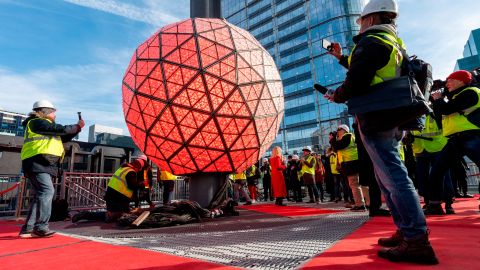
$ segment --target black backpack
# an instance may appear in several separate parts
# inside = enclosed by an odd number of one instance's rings
[[[409,66],[410,64],[410,70],[412,70],[414,74],[415,79],[426,100],[428,101],[433,83],[432,66],[428,63],[414,55],[410,57]]]

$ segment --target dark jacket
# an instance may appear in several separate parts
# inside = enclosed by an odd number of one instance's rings
[[[451,92],[447,92],[446,96],[450,102],[445,102],[445,99],[438,99],[433,102],[434,107],[434,111],[442,115],[447,115],[459,112],[459,113],[463,110],[470,108],[477,104],[479,98],[477,93],[472,90],[467,90],[458,95],[459,92],[470,86],[466,86],[455,90]],[[458,94],[455,99],[451,99],[455,94]]]
[[[376,25],[369,28],[365,32],[354,37],[353,40],[356,46],[352,56],[350,65],[348,65],[348,56],[344,56],[340,59],[339,63],[348,69],[345,80],[340,87],[338,87],[334,93],[334,101],[338,103],[343,103],[347,101],[352,97],[365,94],[368,90],[377,70],[383,68],[389,61],[393,47],[374,37],[367,35],[379,33],[389,33],[397,36],[396,28],[392,25]],[[370,114],[366,115],[357,115],[357,118],[362,128],[372,124],[389,122],[391,120],[389,114]]]
[[[72,125],[62,125],[39,118],[35,116],[29,116],[22,124],[26,133],[26,127],[29,121],[31,121],[30,126],[30,130],[35,133],[44,135],[55,136],[60,136],[62,141],[64,143],[72,140],[81,130],[80,126],[76,124]],[[47,173],[55,177],[57,176],[61,158],[56,156],[45,154],[39,154],[22,161],[22,167],[26,177],[30,173]]]
[[[330,141],[330,143],[332,147],[335,151],[341,150],[346,148],[350,145],[351,139],[351,133],[346,133],[340,140],[336,140],[335,138]]]
[[[365,94],[369,87],[375,75],[376,71],[382,68],[389,62],[391,52],[393,48],[387,44],[374,37],[367,36],[371,34],[388,32],[396,36],[396,28],[390,25],[376,25],[378,26],[373,26],[363,33],[354,37],[353,40],[356,45],[354,52],[352,56],[350,66],[348,64],[348,56],[344,55],[340,60],[339,63],[348,69],[345,80],[341,86],[337,88],[334,94],[334,100],[338,103],[343,103],[349,100],[351,97]]]

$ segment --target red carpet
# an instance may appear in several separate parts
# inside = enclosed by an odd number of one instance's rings
[[[240,209],[244,209],[259,212],[288,217],[316,216],[317,215],[327,214],[340,212],[344,212],[344,210],[336,210],[315,208],[294,206],[277,206],[273,204],[261,204],[257,205],[250,205],[246,206],[244,205],[239,207]]]
[[[51,238],[38,239],[20,239],[16,237],[20,228],[16,223],[0,221],[0,269],[13,269],[17,270],[24,269],[34,270],[49,269],[145,269],[151,270],[156,269],[183,269],[187,270],[198,269],[236,269],[236,268],[203,261],[170,255],[130,247],[120,246],[116,246],[58,235]]]
[[[393,263],[377,257],[376,253],[379,247],[376,243],[378,238],[390,236],[395,229],[391,219],[385,217],[372,219],[359,229],[317,257],[303,265],[301,269],[331,269],[335,270],[344,269],[387,269],[391,270],[410,269],[425,269],[460,270],[480,269],[480,214],[478,209],[479,201],[475,199],[459,199],[453,206],[457,214],[444,216],[428,217],[427,223],[431,231],[430,239],[441,264],[434,266],[424,266],[407,263]]]

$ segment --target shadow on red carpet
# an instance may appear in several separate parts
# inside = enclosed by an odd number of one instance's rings
[[[347,269],[386,269],[390,270],[415,269],[469,270],[480,269],[480,224],[479,201],[475,199],[459,199],[453,206],[457,214],[431,217],[427,217],[427,223],[430,230],[430,241],[441,264],[433,266],[425,266],[408,263],[392,263],[387,260],[379,258],[376,254],[379,247],[377,243],[378,238],[391,236],[395,229],[391,218],[383,217],[374,217],[363,226],[318,256],[304,264],[300,269],[330,269],[334,270]]]

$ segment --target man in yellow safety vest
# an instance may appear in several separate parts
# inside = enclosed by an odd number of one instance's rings
[[[434,100],[434,111],[443,114],[442,125],[443,135],[448,138],[448,142],[440,153],[432,168],[429,180],[431,194],[429,196],[430,202],[426,210],[426,214],[439,213],[443,212],[440,205],[442,194],[444,176],[449,167],[457,160],[461,158],[465,155],[473,161],[478,167],[480,164],[480,89],[470,85],[473,79],[472,74],[464,69],[451,73],[447,78],[446,83],[448,103],[445,100],[442,93],[438,92],[431,93]]]
[[[390,210],[395,224],[397,228],[397,232],[387,239],[380,238],[378,244],[386,247],[381,249],[376,253],[381,257],[395,262],[402,261],[425,264],[438,264],[438,260],[428,238],[426,220],[421,208],[418,195],[404,165],[401,161],[397,150],[398,142],[396,135],[399,131],[399,127],[395,127],[382,131],[366,132],[369,124],[378,124],[371,121],[388,123],[389,119],[387,114],[356,114],[355,116],[359,124],[360,137],[373,163],[378,183]],[[405,45],[398,35],[396,20],[399,14],[396,0],[370,0],[364,7],[360,16],[357,21],[360,27],[359,34],[353,38],[355,46],[350,52],[350,56],[342,55],[342,47],[337,43],[332,43],[330,53],[338,59],[340,64],[348,69],[345,81],[332,93],[327,91],[325,98],[338,103],[345,103],[354,96],[360,97],[368,92],[370,87],[392,79],[399,78],[402,74],[402,63],[408,60],[404,58]]]
[[[116,221],[119,218],[125,213],[131,213],[130,202],[134,199],[133,195],[137,190],[139,188],[143,187],[143,180],[137,180],[137,173],[142,170],[145,164],[145,160],[137,159],[130,163],[123,163],[119,169],[118,168],[108,182],[106,192],[104,197],[106,204],[107,212],[93,212],[85,211],[75,214],[72,218],[72,222],[75,223],[81,220],[95,220],[104,221],[108,223]]]
[[[52,181],[52,177],[57,177],[59,167],[62,161],[64,154],[63,142],[68,142],[78,134],[85,125],[84,121],[80,119],[77,124],[65,126],[55,123],[56,114],[56,109],[50,101],[45,100],[41,100],[34,103],[32,111],[26,120],[22,123],[25,131],[24,138],[24,144],[21,151],[22,166],[25,177],[29,180],[34,191],[34,197],[24,225],[23,225],[19,234],[19,238],[40,237],[50,237],[55,233],[49,229],[48,224],[51,214],[52,202],[55,192]]]
[[[169,172],[164,170],[160,170],[157,174],[157,179],[159,183],[163,186],[163,197],[162,197],[164,206],[165,205],[171,203],[173,191],[174,191],[175,181],[179,178],[176,176]]]

